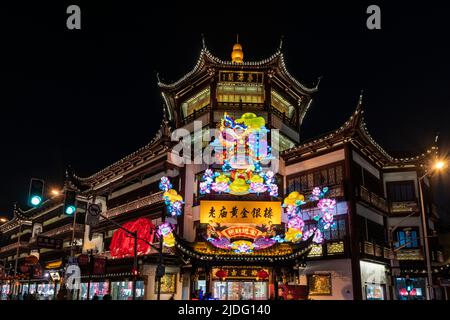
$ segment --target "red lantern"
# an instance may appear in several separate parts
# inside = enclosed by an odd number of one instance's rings
[[[227,271],[222,269],[221,269],[217,271],[215,275],[220,279],[223,280],[227,277]]]
[[[408,294],[407,290],[405,288],[401,288],[399,291],[400,295],[405,296],[409,295]]]
[[[29,265],[24,264],[20,266],[20,270],[22,273],[26,273],[29,272]]]
[[[113,258],[117,258],[132,257],[134,254],[134,237],[133,237],[122,229],[118,229],[118,230],[114,232],[111,242],[110,249],[110,253]],[[153,243],[154,233],[152,229],[156,229],[150,219],[144,218],[139,218],[139,219],[125,223],[123,227],[131,232],[136,232],[138,237],[138,238],[145,239],[148,243]],[[145,255],[150,253],[152,249],[150,245],[143,241],[139,240],[137,242],[137,251],[138,255]]]
[[[410,292],[409,294],[412,296],[416,296],[417,295],[417,291],[416,288],[413,288]]]
[[[86,254],[80,254],[77,259],[78,261],[79,266],[84,266],[88,265],[89,261],[89,256]]]
[[[263,269],[260,269],[257,273],[257,279],[265,279],[269,277],[269,273]]]

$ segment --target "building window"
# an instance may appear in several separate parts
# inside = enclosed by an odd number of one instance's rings
[[[425,278],[395,278],[395,283],[396,295],[398,300],[425,300],[426,293],[426,283]]]
[[[210,102],[210,92],[209,88],[206,88],[194,96],[186,100],[181,104],[181,108],[183,113],[183,115],[185,118],[189,116],[195,112],[193,111],[198,111],[209,104]]]
[[[285,99],[278,93],[277,92],[272,90],[271,93],[272,102],[272,106],[282,114],[285,114],[287,118],[292,118],[292,117],[294,113],[294,107]]]
[[[341,184],[343,179],[343,169],[342,164],[336,164],[323,168],[318,168],[308,172],[304,172],[298,175],[287,178],[287,185],[288,193],[293,191],[297,191],[303,193],[310,191],[315,187],[318,186],[328,187]]]
[[[388,182],[387,185],[387,189],[388,199],[392,202],[398,202],[415,201],[415,192],[414,181],[400,181],[396,182]]]
[[[419,235],[418,230],[411,230],[403,229],[396,232],[397,241],[395,244],[396,249],[397,248],[406,248],[410,249],[419,248]]]
[[[260,104],[264,103],[264,89],[262,85],[248,85],[218,84],[217,89],[217,101],[220,103],[251,103]]]

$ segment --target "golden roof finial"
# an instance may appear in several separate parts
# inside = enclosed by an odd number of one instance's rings
[[[239,63],[239,64],[243,62],[243,58],[244,56],[243,52],[242,47],[239,43],[239,37],[237,33],[237,36],[236,43],[233,47],[232,54],[231,52],[232,62],[235,63]]]

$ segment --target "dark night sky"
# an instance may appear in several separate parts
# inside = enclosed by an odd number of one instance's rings
[[[224,1],[220,9],[217,5],[190,2],[159,4],[148,1],[146,5],[129,2],[99,2],[95,8],[87,2],[74,1],[64,3],[44,4],[40,1],[28,5],[23,3],[7,7],[0,5],[0,38],[1,44],[0,85],[0,139],[2,167],[0,173],[0,215],[10,215],[14,201],[25,207],[30,177],[44,178],[48,186],[61,187],[66,166],[70,164],[79,176],[90,175],[141,147],[151,140],[160,122],[162,101],[156,83],[156,70],[165,81],[176,80],[192,69],[201,49],[201,32],[205,35],[207,46],[215,55],[228,60],[237,32],[244,49],[245,60],[261,60],[275,52],[281,35],[284,35],[284,51],[288,69],[300,81],[308,85],[314,84],[318,76],[323,76],[320,89],[302,127],[302,139],[307,139],[336,128],[345,122],[356,106],[360,90],[364,89],[365,118],[372,136],[387,150],[421,152],[432,143],[436,131],[441,132],[441,150],[447,152],[450,147],[450,60],[448,12],[439,2],[417,5],[408,1],[395,1],[395,5],[378,1],[382,11],[382,30],[371,31],[366,28],[366,3],[351,4],[347,1],[297,1],[296,6],[280,2],[244,4]],[[82,31],[66,30],[66,7],[70,4],[80,4],[82,12]],[[442,205],[450,206],[447,190],[450,183],[448,174],[435,180]]]

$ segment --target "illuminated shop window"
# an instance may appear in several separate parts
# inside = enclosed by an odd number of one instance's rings
[[[425,278],[395,278],[395,287],[396,295],[398,300],[425,300],[426,296],[426,283]]]
[[[259,104],[264,103],[264,89],[262,85],[247,85],[219,84],[217,88],[217,101],[224,103],[252,103]]]
[[[282,114],[284,114],[289,118],[293,117],[294,111],[294,107],[285,99],[278,93],[277,92],[272,90],[271,93],[272,102],[272,106]]]
[[[184,117],[188,117],[189,115],[193,114],[194,110],[197,111],[210,104],[210,91],[208,87],[197,94],[193,97],[185,101],[181,104],[181,107],[183,114]]]
[[[94,296],[95,295],[96,295],[101,299],[102,299],[104,295],[108,294],[109,290],[109,284],[106,280],[105,282],[90,282],[89,299],[92,300]],[[86,300],[87,298],[87,283],[82,283],[81,286],[81,290],[80,299],[82,300]]]
[[[132,288],[133,284],[132,281],[123,281],[121,282],[112,282],[111,285],[111,290],[112,300],[132,300]],[[144,298],[144,282],[142,281],[137,281],[136,284],[136,299],[139,300],[143,300]]]
[[[407,248],[411,249],[415,248],[419,248],[419,238],[418,231],[416,230],[409,230],[403,229],[396,232],[397,240],[398,241],[394,244],[396,248]]]

